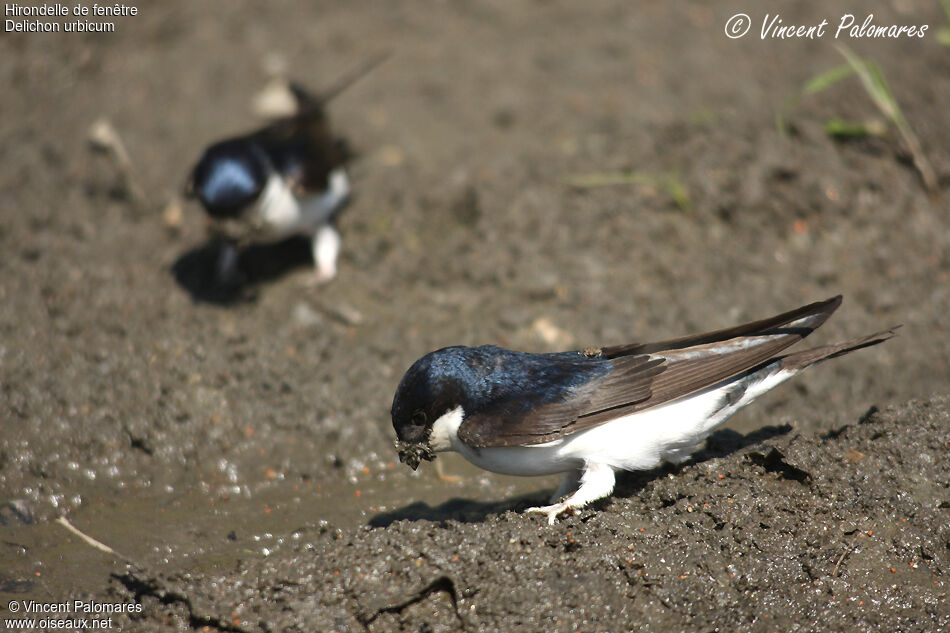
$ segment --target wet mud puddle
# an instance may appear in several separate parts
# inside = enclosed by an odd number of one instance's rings
[[[5,599],[64,600],[87,594],[102,594],[112,573],[121,573],[128,561],[138,567],[164,573],[209,573],[235,568],[242,560],[267,557],[278,545],[315,531],[340,533],[364,526],[380,529],[400,520],[480,520],[491,514],[545,499],[556,484],[556,478],[517,478],[488,474],[453,456],[443,460],[446,474],[458,479],[451,482],[440,481],[433,467],[423,468],[414,476],[398,464],[393,469],[344,479],[264,482],[251,489],[247,486],[167,491],[149,490],[121,491],[90,488],[79,491],[85,502],[63,515],[75,529],[116,551],[116,556],[96,548],[55,520],[55,514],[47,519],[25,521],[8,512],[0,550],[0,597]]]

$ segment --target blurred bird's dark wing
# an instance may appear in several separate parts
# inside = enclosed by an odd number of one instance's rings
[[[315,102],[305,106],[295,115],[281,118],[264,127],[250,133],[225,139],[214,144],[205,152],[224,146],[239,147],[264,158],[268,168],[277,172],[299,193],[320,193],[328,187],[330,173],[345,164],[349,157],[344,140],[332,136],[327,118],[320,104]],[[196,167],[190,173],[184,188],[185,196],[194,195]]]
[[[348,158],[345,143],[340,139],[335,138],[330,130],[329,121],[320,103],[315,101],[303,103],[298,114],[280,119],[248,136],[249,140],[259,145],[272,162],[276,170],[303,192],[319,193],[327,188],[330,174],[333,170],[343,166]]]
[[[561,399],[534,407],[526,407],[501,399],[478,411],[471,412],[459,428],[458,435],[462,441],[474,447],[532,445],[556,440],[573,433],[595,427],[622,416],[654,407],[701,390],[773,360],[780,352],[801,340],[826,321],[842,302],[839,296],[769,318],[722,330],[654,343],[608,347],[584,353],[592,360],[609,363],[609,371],[572,388]]]

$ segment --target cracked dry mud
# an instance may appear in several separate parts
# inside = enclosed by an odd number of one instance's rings
[[[937,192],[928,195],[897,133],[835,141],[824,133],[828,120],[867,121],[881,116],[853,76],[820,93],[794,100],[804,82],[843,62],[830,41],[727,40],[722,25],[739,11],[760,19],[767,9],[720,1],[682,7],[668,3],[293,3],[286,5],[171,1],[146,7],[108,36],[9,33],[0,39],[0,210],[0,618],[10,600],[139,601],[144,612],[118,621],[119,630],[342,631],[572,630],[937,631],[950,629],[946,581],[950,565],[950,428],[946,395],[950,377],[950,218],[946,201],[950,172],[950,54],[934,35],[946,19],[936,2],[867,2],[860,8],[882,23],[929,23],[925,39],[849,42],[854,51],[879,65],[937,174]],[[815,367],[742,412],[684,467],[620,477],[616,495],[554,525],[520,511],[546,500],[557,480],[507,478],[484,473],[451,456],[437,459],[457,483],[440,482],[427,462],[415,472],[398,463],[388,414],[402,371],[423,353],[449,344],[492,344],[531,351],[577,349],[678,336],[762,317],[841,293],[845,304],[805,345],[829,343],[903,323],[893,341]],[[207,142],[257,126],[252,100],[279,70],[317,90],[384,50],[391,59],[329,104],[331,121],[359,153],[350,173],[356,197],[339,220],[344,250],[335,282],[312,289],[305,242],[255,243],[241,254],[245,285],[209,286],[207,265],[218,252],[196,207],[172,203],[193,160]],[[785,24],[804,24],[858,10],[850,3],[782,5]],[[100,118],[108,120],[127,152],[127,166],[89,148],[87,134]],[[97,550],[53,520],[60,516],[122,556]],[[621,173],[629,183],[579,189],[570,182]],[[789,123],[785,135],[775,128],[779,111]]]

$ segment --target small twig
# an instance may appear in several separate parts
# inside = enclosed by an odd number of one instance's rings
[[[87,535],[74,526],[64,517],[60,517],[55,520],[73,534],[79,537],[89,545],[99,550],[114,556],[134,566],[139,567],[132,559],[118,552],[101,542]]]
[[[850,546],[844,551],[837,561],[834,567],[832,574],[833,577],[838,577],[839,567],[843,561],[848,555],[854,551],[855,547],[853,541]]]
[[[89,140],[95,148],[107,152],[113,160],[125,186],[129,194],[135,202],[140,203],[145,201],[145,195],[144,191],[135,178],[134,170],[130,156],[114,126],[107,119],[101,118],[94,122],[89,131]]]
[[[357,326],[362,324],[365,320],[364,315],[357,309],[349,304],[340,302],[335,303],[320,301],[316,301],[314,307],[331,318],[346,326]]]

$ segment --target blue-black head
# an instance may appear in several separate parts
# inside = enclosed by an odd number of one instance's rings
[[[237,217],[257,199],[266,184],[269,168],[269,164],[261,149],[248,139],[235,139],[217,143],[206,150],[193,170],[187,189],[188,193],[198,198],[210,216],[223,219]]]
[[[461,406],[463,420],[479,414],[505,419],[524,417],[537,407],[564,401],[589,382],[607,375],[611,371],[609,361],[589,357],[581,352],[566,352],[551,354],[533,354],[508,350],[493,346],[474,347],[447,347],[430,353],[417,360],[404,375],[397,389],[392,406],[392,420],[399,442],[400,458],[411,466],[420,459],[432,459],[420,447],[428,446],[434,423],[446,413]]]
[[[468,359],[470,348],[462,347],[448,347],[427,354],[416,361],[407,371],[399,383],[394,398],[391,411],[393,426],[400,443],[426,445],[434,422],[451,409],[463,404],[466,397],[466,381],[471,375]]]

